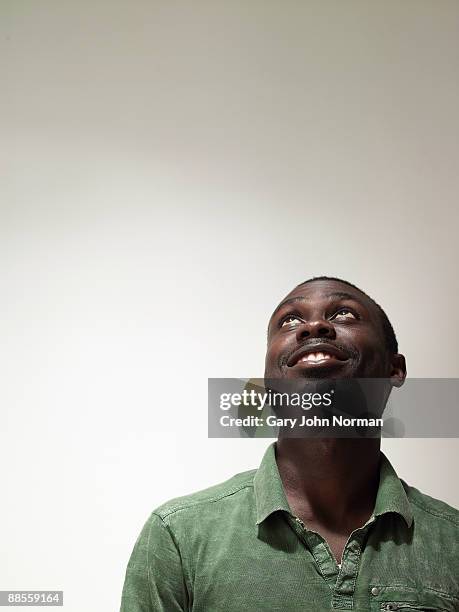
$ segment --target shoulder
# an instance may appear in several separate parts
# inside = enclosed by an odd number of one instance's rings
[[[239,503],[241,497],[245,495],[253,493],[253,479],[257,470],[255,469],[239,473],[222,482],[201,490],[189,494],[171,499],[158,507],[152,512],[152,516],[160,519],[167,524],[169,523],[172,518],[184,518],[188,515],[215,513],[219,513],[219,506],[231,503]]]
[[[451,529],[453,532],[459,530],[459,510],[443,501],[425,494],[418,489],[409,485],[403,479],[402,482],[412,509],[414,515],[427,520],[431,526],[435,524],[441,525],[444,529]]]

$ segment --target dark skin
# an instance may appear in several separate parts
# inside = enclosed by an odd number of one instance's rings
[[[265,378],[388,378],[387,398],[392,386],[402,386],[406,376],[405,358],[400,354],[393,354],[387,348],[379,311],[372,301],[359,291],[339,281],[317,280],[295,289],[283,300],[270,319],[265,367]],[[373,513],[379,481],[380,438],[336,438],[308,439],[279,437],[276,446],[276,459],[286,496],[293,513],[304,522],[307,528],[317,532],[324,537],[336,559],[340,563],[345,545],[352,531],[364,525]],[[301,360],[301,355],[314,349],[315,353],[328,351],[329,357],[314,362]]]

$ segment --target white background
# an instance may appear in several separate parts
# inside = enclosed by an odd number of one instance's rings
[[[152,509],[170,498],[202,488],[258,465],[269,440],[207,440],[207,377],[257,377],[263,374],[266,323],[273,308],[292,287],[312,275],[335,274],[359,285],[384,306],[395,328],[412,377],[457,377],[459,368],[456,343],[459,314],[457,273],[459,164],[459,6],[453,1],[318,2],[205,2],[2,0],[0,7],[2,152],[1,157],[1,432],[0,589],[64,589],[67,612],[108,612],[118,609],[126,564],[138,533]],[[425,492],[459,506],[457,477],[458,440],[386,440],[382,446],[402,477]]]

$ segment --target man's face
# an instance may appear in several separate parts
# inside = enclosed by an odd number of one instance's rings
[[[311,282],[295,289],[283,300],[270,319],[265,367],[265,378],[279,379],[318,378],[392,378],[394,386],[402,384],[406,374],[404,358],[400,355],[392,355],[387,349],[380,315],[376,306],[361,292],[339,281],[320,280]]]

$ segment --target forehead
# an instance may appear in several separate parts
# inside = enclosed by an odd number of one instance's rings
[[[316,281],[311,281],[304,285],[295,288],[284,298],[276,308],[272,316],[280,309],[285,302],[290,303],[296,302],[300,303],[304,301],[314,304],[330,301],[335,298],[346,300],[353,300],[361,304],[368,312],[371,318],[379,319],[379,312],[374,302],[359,290],[340,281],[328,280],[318,280]]]

